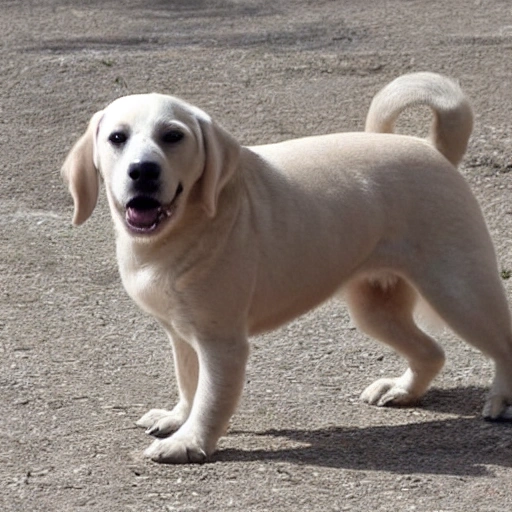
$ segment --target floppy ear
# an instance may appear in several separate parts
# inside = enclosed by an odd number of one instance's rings
[[[95,139],[103,111],[98,111],[91,119],[86,131],[75,144],[69,153],[65,161],[61,170],[61,174],[63,178],[67,183],[74,202],[74,213],[72,221],[73,225],[79,225],[86,221],[92,213],[96,205],[99,192],[99,175],[96,162],[95,153]]]
[[[202,195],[203,207],[210,218],[214,217],[216,213],[218,199],[221,191],[233,175],[238,165],[239,156],[241,147],[234,137],[208,117],[203,117],[199,121],[202,130],[205,156],[205,164],[202,177]]]

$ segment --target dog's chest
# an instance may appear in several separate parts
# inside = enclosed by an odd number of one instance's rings
[[[176,308],[176,298],[172,292],[172,279],[168,272],[153,265],[134,265],[133,262],[120,260],[119,265],[120,273],[124,287],[130,296],[137,304],[141,309],[154,316],[163,320],[168,319],[172,310]]]

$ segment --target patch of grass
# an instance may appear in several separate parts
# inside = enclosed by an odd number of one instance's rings
[[[511,278],[512,276],[512,270],[508,269],[502,269],[502,270],[500,274],[502,279],[506,280]]]

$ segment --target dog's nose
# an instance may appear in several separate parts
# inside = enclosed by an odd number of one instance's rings
[[[132,181],[135,189],[140,192],[149,193],[155,192],[157,190],[161,171],[160,165],[157,163],[149,161],[137,161],[130,164],[128,171],[128,175]]]
[[[146,182],[155,181],[159,179],[160,173],[160,168],[159,164],[150,161],[146,162],[137,161],[129,165],[128,174],[131,179],[136,182]]]

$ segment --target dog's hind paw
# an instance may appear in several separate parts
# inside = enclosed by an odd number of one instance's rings
[[[385,406],[402,406],[414,404],[420,399],[416,394],[412,394],[402,383],[401,379],[382,378],[378,380],[366,388],[361,395],[361,399],[366,403],[380,407]]]
[[[483,412],[483,416],[485,420],[492,421],[512,421],[512,405],[510,402],[510,400],[503,396],[499,395],[494,395],[488,397],[484,406]]]

